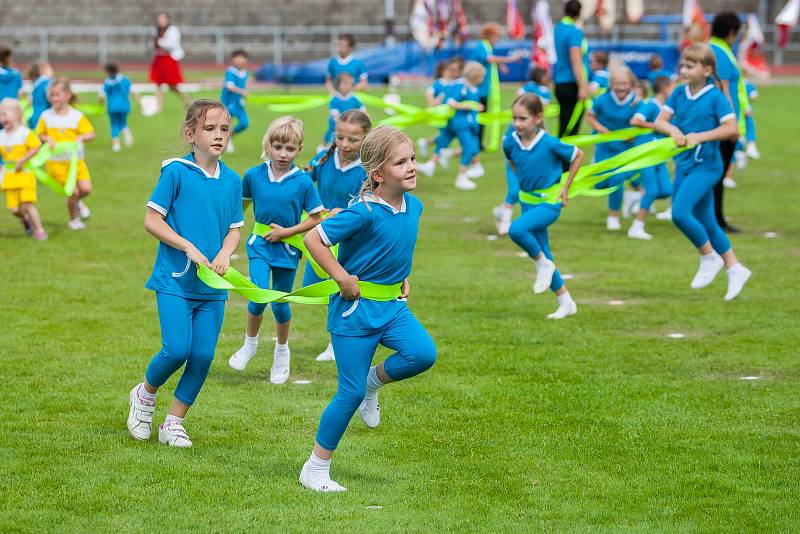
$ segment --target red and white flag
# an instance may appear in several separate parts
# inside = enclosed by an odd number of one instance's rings
[[[506,21],[507,33],[510,38],[515,40],[519,40],[523,38],[525,34],[525,28],[523,19],[517,5],[517,0],[506,0]]]
[[[556,57],[554,41],[554,29],[547,0],[538,0],[531,9],[531,18],[534,30],[532,42],[531,63],[535,66],[549,70],[551,65],[556,62]]]
[[[745,35],[738,50],[738,59],[743,69],[755,77],[763,81],[769,78],[770,74],[770,70],[765,58],[764,49],[764,35],[758,19],[755,15],[751,14],[747,16],[747,25]]]
[[[700,0],[684,0],[683,11],[683,25],[685,33],[685,39],[681,46],[683,48],[693,42],[706,42],[710,36],[710,29],[700,4]]]
[[[777,25],[778,32],[777,36],[778,40],[778,46],[783,49],[789,41],[789,33],[792,28],[797,25],[800,14],[800,0],[789,0],[783,9],[780,11],[775,20],[775,24]]]

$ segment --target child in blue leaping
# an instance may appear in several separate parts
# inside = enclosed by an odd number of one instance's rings
[[[374,428],[381,422],[377,393],[383,385],[412,377],[430,368],[435,362],[436,348],[429,334],[407,307],[408,286],[422,205],[410,192],[415,189],[417,170],[413,142],[402,132],[390,126],[381,126],[370,131],[361,147],[361,159],[368,177],[359,199],[334,217],[327,219],[306,235],[305,243],[310,253],[338,284],[341,293],[331,296],[328,311],[328,327],[337,356],[338,388],[335,396],[322,415],[312,453],[300,472],[300,483],[307,488],[322,492],[338,492],[347,490],[329,477],[331,457],[356,409],[367,427]],[[361,297],[359,281],[402,287],[399,298],[388,301],[377,301]],[[370,366],[378,344],[397,351],[381,363]],[[339,243],[338,261],[328,247]]]
[[[133,142],[133,137],[127,123],[128,117],[131,110],[130,98],[131,90],[131,81],[119,72],[119,65],[109,62],[105,67],[107,76],[100,93],[100,103],[106,102],[107,112],[109,116],[112,141],[112,149],[115,153],[120,151],[121,147],[119,138],[121,133],[126,146],[131,146]]]
[[[246,88],[249,76],[247,69],[248,56],[245,50],[237,49],[231,53],[231,65],[226,69],[224,81],[220,99],[226,107],[232,118],[236,119],[237,123],[233,130],[227,151],[231,153],[235,150],[232,140],[233,136],[238,134],[249,127],[249,119],[245,107],[245,100],[249,94]]]
[[[301,252],[280,240],[307,231],[320,222],[323,205],[310,177],[293,163],[303,145],[303,123],[292,117],[282,117],[271,123],[263,139],[261,157],[264,162],[248,170],[243,178],[243,205],[245,209],[252,202],[256,222],[272,228],[265,236],[255,228],[247,243],[250,279],[256,286],[287,292],[292,290]],[[288,380],[290,372],[290,353],[288,342],[291,320],[291,312],[288,303],[272,303],[271,308],[275,319],[277,340],[274,351],[274,358],[269,381],[274,384],[283,384]],[[242,372],[256,353],[259,333],[266,304],[249,302],[247,311],[245,343],[229,358],[229,366]],[[309,214],[308,218],[301,221],[303,211]]]
[[[700,266],[691,284],[692,289],[700,289],[709,285],[723,266],[728,268],[728,290],[724,297],[726,301],[736,298],[751,275],[751,271],[738,262],[728,238],[715,218],[713,188],[722,175],[723,164],[718,143],[722,140],[735,139],[739,136],[736,116],[727,98],[710,80],[715,76],[716,56],[706,44],[693,44],[683,50],[680,66],[680,74],[684,84],[673,91],[656,120],[656,127],[660,132],[671,136],[678,146],[692,146],[696,148],[681,153],[675,159],[676,165],[672,209],[672,219],[675,224],[697,248],[700,255]]]
[[[366,178],[366,174],[361,164],[359,153],[364,137],[371,130],[371,122],[366,113],[358,110],[348,110],[336,119],[334,142],[328,150],[321,152],[310,162],[308,171],[316,185],[326,213],[331,216],[346,208],[357,197]],[[307,261],[304,272],[303,287],[322,280]],[[316,361],[335,361],[335,353],[330,342],[325,350],[317,356]]]
[[[559,308],[547,318],[559,319],[576,314],[577,307],[555,266],[549,244],[548,227],[558,219],[562,207],[567,204],[569,187],[583,160],[583,152],[574,146],[563,143],[557,138],[547,134],[543,128],[543,104],[535,94],[526,93],[517,97],[512,106],[512,114],[514,131],[504,139],[503,148],[506,159],[510,163],[519,182],[520,189],[528,193],[553,186],[560,180],[564,163],[569,163],[569,175],[562,188],[557,203],[522,204],[522,213],[511,225],[508,236],[536,262],[536,278],[533,288],[534,293],[541,293],[550,288],[557,296]]]
[[[209,288],[197,276],[195,264],[201,264],[221,275],[226,272],[239,241],[240,227],[244,225],[241,202],[242,188],[240,177],[219,159],[226,149],[230,128],[230,116],[221,103],[211,100],[197,100],[189,106],[181,131],[192,149],[185,157],[166,160],[162,164],[161,175],[147,206],[145,229],[160,241],[152,274],[145,287],[155,291],[162,336],[162,350],[152,358],[145,374],[145,380],[130,391],[127,425],[130,434],[137,440],[150,439],[157,391],[176,371],[185,365],[183,373],[176,387],[171,407],[165,421],[159,428],[159,441],[174,447],[192,447],[182,421],[195,400],[209,372],[222,323],[227,291]]]

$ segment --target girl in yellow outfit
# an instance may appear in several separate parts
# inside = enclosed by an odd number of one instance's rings
[[[85,162],[83,142],[94,139],[95,133],[93,126],[80,111],[71,106],[78,101],[70,87],[68,78],[55,78],[48,89],[48,99],[53,107],[41,114],[36,130],[42,141],[47,143],[53,149],[58,142],[77,142],[78,148],[77,181],[74,193],[67,201],[70,220],[67,227],[74,230],[80,230],[86,227],[83,221],[90,216],[90,211],[81,200],[91,193],[91,178]],[[62,154],[47,161],[45,170],[53,179],[62,184],[66,184],[70,163],[70,154]]]
[[[43,228],[40,217],[35,205],[37,199],[36,180],[32,172],[23,169],[23,165],[38,152],[41,143],[35,134],[28,128],[22,125],[22,110],[17,99],[5,98],[0,103],[0,156],[3,161],[3,168],[0,168],[0,178],[8,207],[14,215],[20,218],[28,235],[32,234],[37,241],[47,240],[47,234]]]

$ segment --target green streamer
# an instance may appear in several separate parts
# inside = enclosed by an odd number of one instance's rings
[[[502,95],[497,64],[492,63],[487,74],[490,78],[490,83],[487,107],[486,111],[489,113],[499,113],[502,109]],[[502,134],[500,122],[492,122],[487,125],[486,132],[486,152],[494,152],[499,149]],[[486,50],[488,55],[493,55],[493,47],[488,40],[484,40],[482,43]]]
[[[601,134],[589,134],[568,136],[561,138],[561,142],[581,147],[602,143],[614,141],[623,141],[631,139],[644,134],[651,133],[653,130],[649,128],[633,127],[617,130]]]
[[[78,150],[78,142],[60,142],[56,144],[54,149],[50,149],[49,145],[43,144],[39,150],[24,166],[25,169],[33,173],[38,180],[58,194],[68,197],[72,195],[75,189],[77,178]],[[68,171],[66,183],[62,185],[51,177],[45,170],[45,166],[48,159],[63,154],[70,154],[70,165]]]
[[[297,249],[302,255],[306,257],[308,261],[315,273],[319,278],[326,279],[331,276],[319,265],[308,251],[304,243],[302,234],[295,234],[281,240],[283,242]],[[257,236],[264,238],[272,231],[272,227],[263,223],[255,222],[252,233]],[[334,257],[338,257],[338,244],[331,248]]]

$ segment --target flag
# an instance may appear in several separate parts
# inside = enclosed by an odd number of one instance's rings
[[[518,8],[516,0],[506,0],[506,21],[507,33],[510,38],[515,40],[519,40],[523,38],[525,34],[525,28],[523,20]]]
[[[683,48],[689,44],[699,42],[707,42],[710,36],[710,29],[700,4],[700,0],[684,0],[683,11],[683,24],[685,35],[681,48]]]
[[[531,12],[531,18],[534,29],[534,35],[532,40],[531,63],[535,66],[550,70],[550,66],[556,62],[556,57],[554,41],[554,30],[547,0],[538,0],[533,6]]]
[[[747,26],[745,34],[739,47],[738,55],[738,59],[743,69],[754,76],[762,80],[769,78],[770,72],[764,53],[764,35],[758,19],[755,15],[751,14],[747,16]]]
[[[783,9],[780,11],[775,20],[778,31],[778,45],[780,48],[784,48],[788,42],[790,29],[797,25],[800,14],[800,0],[789,0]]]
[[[643,0],[626,0],[625,7],[626,5],[626,14],[629,21],[633,23],[638,23],[642,17],[644,13],[644,4]]]

